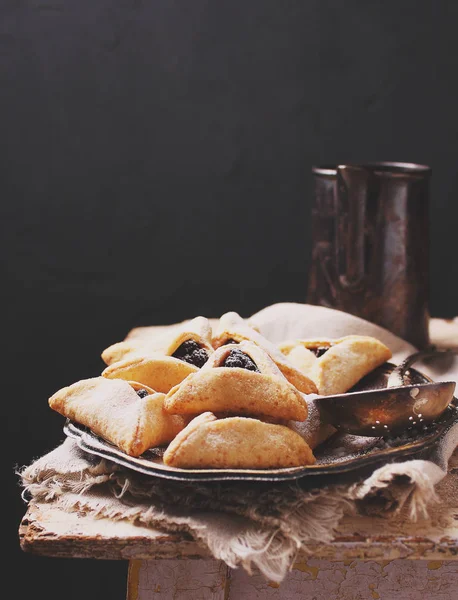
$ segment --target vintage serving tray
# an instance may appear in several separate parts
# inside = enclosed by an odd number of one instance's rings
[[[82,450],[143,474],[170,480],[215,482],[222,481],[263,481],[267,482],[295,480],[319,477],[326,479],[330,478],[333,482],[348,474],[367,473],[389,462],[398,462],[408,459],[433,459],[436,448],[451,427],[458,424],[458,402],[455,398],[437,422],[421,430],[409,432],[409,437],[405,436],[391,439],[375,438],[363,438],[337,433],[314,451],[317,461],[315,465],[291,468],[251,470],[247,469],[180,469],[167,466],[162,462],[162,449],[149,450],[136,459],[127,455],[83,426],[67,420],[64,427],[65,434],[74,439]]]

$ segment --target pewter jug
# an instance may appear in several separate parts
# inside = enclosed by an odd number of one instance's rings
[[[314,167],[314,196],[312,212],[312,260],[309,278],[307,302],[339,309],[364,318],[384,327],[420,348],[425,348],[429,342],[428,328],[429,322],[428,300],[429,278],[429,184],[431,169],[426,166],[408,163],[391,163],[386,162],[358,165],[342,165]]]

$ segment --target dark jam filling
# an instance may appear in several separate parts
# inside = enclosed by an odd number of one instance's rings
[[[231,338],[230,338],[226,340],[223,345],[236,344],[240,343],[239,342]]]
[[[313,352],[317,358],[318,358],[325,354],[329,349],[329,347],[321,346],[314,348],[310,348],[311,352]]]
[[[172,355],[174,357],[200,368],[205,364],[208,359],[208,353],[198,343],[193,340],[188,340],[183,342]]]
[[[256,372],[260,372],[256,365],[250,357],[239,349],[231,349],[226,358],[222,364],[223,367],[235,368],[235,367],[247,369],[247,370]]]
[[[137,390],[136,391],[137,395],[141,398],[143,398],[149,395],[149,392],[146,390],[142,388]]]

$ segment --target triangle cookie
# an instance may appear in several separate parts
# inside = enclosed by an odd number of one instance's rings
[[[320,395],[329,395],[345,393],[363,377],[374,369],[390,359],[392,355],[390,349],[377,339],[369,336],[350,335],[338,339],[300,340],[288,341],[279,345],[280,349],[294,365],[314,381]]]
[[[313,381],[293,365],[283,353],[271,342],[264,337],[256,330],[249,326],[241,316],[235,312],[228,312],[222,316],[215,330],[212,342],[214,347],[217,348],[229,343],[238,343],[242,341],[252,341],[264,350],[276,364],[286,378],[300,391],[307,394],[318,392]]]
[[[206,411],[250,415],[263,415],[279,419],[305,420],[307,416],[307,405],[301,393],[287,381],[277,366],[263,349],[251,342],[242,342],[238,344],[227,344],[215,351],[202,369],[186,378],[181,384],[176,386],[167,394],[164,404],[166,411],[175,414],[198,414]]]
[[[187,421],[179,416],[167,414],[163,407],[165,395],[136,383],[119,380],[109,380],[101,377],[79,381],[56,392],[49,400],[50,407],[64,416],[87,427],[131,456],[138,456],[150,448],[168,443],[185,427]]]
[[[211,342],[211,328],[208,320],[203,317],[198,317],[176,329],[151,340],[140,344],[132,340],[126,340],[107,349],[102,355],[105,361],[111,364],[102,372],[102,376],[111,379],[120,379],[137,381],[150,387],[160,392],[166,393],[173,387],[185,379],[189,374],[197,372],[205,363],[214,351]]]
[[[295,467],[314,464],[315,459],[309,446],[298,434],[283,425],[269,424],[253,418],[233,417],[218,420],[212,412],[206,412],[193,419],[184,430],[182,430],[170,444],[164,454],[163,460],[166,465],[181,468],[201,468],[256,469]]]
[[[176,327],[160,335],[151,334],[148,338],[130,338],[112,345],[107,348],[103,351],[101,357],[107,366],[125,359],[130,356],[141,355],[156,353],[171,356],[186,342],[193,341],[208,354],[213,350],[211,342],[212,330],[210,323],[205,317],[199,316]],[[203,355],[196,361],[200,363],[205,356]],[[183,355],[187,348],[181,350]]]

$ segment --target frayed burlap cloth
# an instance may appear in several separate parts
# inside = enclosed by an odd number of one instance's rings
[[[67,439],[63,444],[22,471],[24,494],[38,502],[52,502],[65,510],[89,512],[101,518],[122,519],[169,531],[184,531],[207,546],[215,558],[223,560],[231,567],[242,566],[249,571],[254,564],[268,579],[279,582],[285,577],[299,550],[306,551],[307,544],[331,542],[336,527],[345,513],[356,511],[389,518],[404,507],[411,519],[426,518],[429,503],[438,502],[434,487],[445,476],[449,459],[458,444],[458,426],[453,426],[427,459],[388,464],[376,470],[364,480],[335,484],[327,480],[325,485],[312,489],[304,487],[302,481],[283,483],[186,483],[162,480],[141,475],[81,451],[73,440]],[[412,352],[413,348],[387,331],[360,319],[330,309],[296,304],[281,304],[268,307],[251,318],[263,334],[274,342],[297,337],[335,337],[351,334],[366,334],[381,338],[394,352],[394,363]],[[445,365],[415,365],[437,380],[458,380],[457,358],[453,358]],[[135,335],[142,335],[142,330],[136,330]]]

